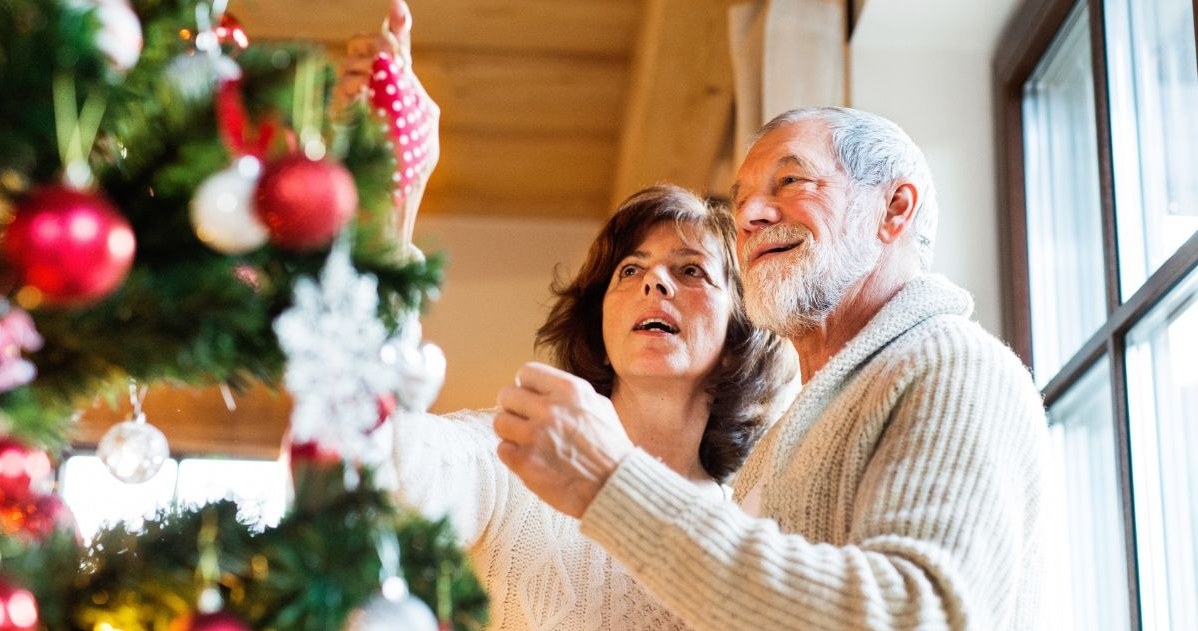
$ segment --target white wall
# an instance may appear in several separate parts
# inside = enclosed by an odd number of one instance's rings
[[[533,335],[545,318],[550,294],[548,288],[557,265],[565,275],[572,275],[581,263],[590,244],[602,225],[602,220],[555,220],[462,216],[420,216],[414,240],[426,253],[442,252],[449,258],[441,295],[422,319],[424,337],[442,347],[448,360],[446,383],[431,411],[438,412],[493,406],[499,388],[511,382],[518,365],[533,358]]]
[[[975,302],[975,318],[990,331],[1001,335],[1002,318],[996,201],[995,150],[991,64],[997,37],[1017,4],[1016,0],[867,0],[850,45],[850,73],[851,106],[884,115],[903,127],[926,154],[936,183],[941,213],[933,268],[972,292]]]

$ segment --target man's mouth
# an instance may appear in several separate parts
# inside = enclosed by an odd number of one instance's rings
[[[673,323],[661,318],[647,318],[638,322],[633,328],[634,331],[658,331],[670,334],[677,334],[681,330]]]
[[[775,254],[786,252],[794,249],[803,244],[802,239],[793,243],[775,244],[767,244],[759,247],[752,251],[749,257],[749,263],[751,264],[763,257]]]

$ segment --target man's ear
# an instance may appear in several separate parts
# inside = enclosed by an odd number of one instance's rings
[[[884,243],[892,243],[898,240],[905,232],[913,220],[919,199],[919,192],[911,181],[900,181],[894,189],[889,198],[884,216],[878,230],[878,238]]]

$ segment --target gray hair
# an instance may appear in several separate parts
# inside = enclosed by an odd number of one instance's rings
[[[832,149],[838,163],[857,187],[874,187],[891,183],[899,179],[907,179],[913,182],[919,194],[913,222],[913,237],[918,250],[922,270],[928,271],[931,265],[938,218],[938,204],[930,170],[922,151],[900,127],[883,117],[864,111],[840,107],[805,107],[785,112],[772,119],[752,138],[754,143],[776,129],[805,120],[817,120],[825,122],[830,130]]]

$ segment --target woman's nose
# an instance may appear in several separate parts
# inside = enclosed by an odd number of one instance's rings
[[[648,296],[654,292],[658,292],[663,296],[671,299],[674,295],[674,288],[671,282],[659,274],[651,272],[645,275],[643,287],[644,296]]]

